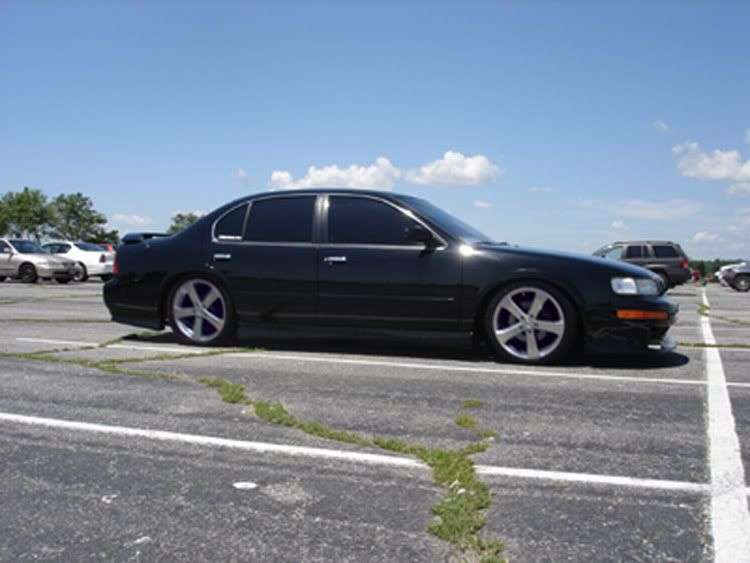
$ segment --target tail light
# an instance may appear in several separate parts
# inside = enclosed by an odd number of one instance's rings
[[[102,263],[106,263],[106,255],[102,254],[100,257],[99,262]]]
[[[120,273],[119,269],[119,265],[117,255],[115,255],[112,272],[113,275],[117,275]]]
[[[689,263],[687,259],[683,259],[680,264],[681,267],[685,269],[686,269],[689,267]]]

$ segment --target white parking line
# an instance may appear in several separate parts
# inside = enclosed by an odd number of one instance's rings
[[[719,563],[750,562],[750,513],[748,509],[744,469],[731,404],[719,351],[715,349],[705,348],[707,389],[707,430],[709,446],[709,464],[711,484],[711,527],[714,545],[714,560]],[[701,330],[705,344],[716,344],[708,317],[702,317],[701,322]],[[702,296],[705,307],[710,307],[705,289]]]
[[[7,413],[0,413],[0,422],[12,423],[58,429],[114,435],[211,447],[227,448],[254,452],[306,457],[376,465],[424,469],[428,469],[427,465],[415,459],[392,455],[375,454],[363,452],[297,446],[231,439],[209,436],[73,421]],[[547,481],[673,491],[697,494],[703,494],[709,491],[709,485],[693,482],[634,478],[622,476],[604,475],[482,465],[476,465],[477,474]]]
[[[557,378],[614,382],[634,382],[656,384],[703,386],[707,384],[705,380],[693,380],[666,378],[649,378],[621,375],[587,374],[580,373],[506,368],[489,368],[470,366],[459,366],[448,364],[431,364],[420,362],[399,362],[336,357],[270,353],[266,352],[231,352],[222,355],[231,358],[266,359],[282,361],[295,361],[396,368],[423,370],[480,373],[485,373],[497,375],[519,375],[527,377]],[[193,353],[199,357],[204,351],[185,348],[152,347],[139,345],[115,344],[107,347],[111,348],[146,351],[156,351],[178,353]],[[64,344],[71,345],[75,344],[97,346],[97,343],[63,341],[47,339],[19,338],[15,340],[52,344],[50,345]],[[729,386],[750,388],[750,383],[740,382],[731,382]]]

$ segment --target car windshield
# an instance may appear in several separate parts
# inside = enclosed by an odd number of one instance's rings
[[[492,238],[483,233],[461,220],[457,218],[427,201],[419,198],[408,196],[401,196],[401,200],[427,219],[442,229],[468,243],[489,242],[495,242]]]
[[[81,250],[88,251],[102,252],[106,250],[98,245],[91,243],[79,242],[74,245]]]
[[[21,253],[32,254],[46,254],[50,253],[39,245],[31,241],[18,239],[12,239],[14,240],[9,240],[10,244],[15,248],[17,252]]]

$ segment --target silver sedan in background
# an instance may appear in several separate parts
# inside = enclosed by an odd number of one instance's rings
[[[53,278],[59,283],[63,284],[68,283],[76,276],[77,266],[75,262],[67,259],[53,256],[40,246],[32,241],[23,239],[12,239],[2,238],[0,242],[0,283],[8,278],[19,279],[26,283],[34,283],[40,278],[49,279]]]

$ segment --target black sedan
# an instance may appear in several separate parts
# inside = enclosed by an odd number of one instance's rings
[[[389,193],[339,189],[323,189],[265,193],[236,200],[209,214],[184,231],[172,237],[139,239],[118,249],[115,276],[105,285],[104,298],[114,321],[158,330],[169,324],[179,341],[200,346],[231,342],[239,324],[411,330],[426,333],[452,331],[468,333],[485,340],[499,358],[528,364],[557,362],[582,340],[608,347],[665,345],[667,329],[676,321],[677,307],[663,296],[665,288],[658,276],[643,268],[594,257],[518,248],[497,242],[421,198]]]

